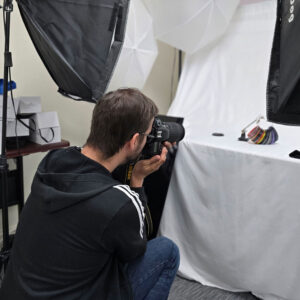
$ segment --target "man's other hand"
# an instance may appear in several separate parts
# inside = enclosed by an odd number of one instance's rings
[[[143,160],[138,161],[135,165],[133,169],[130,184],[131,187],[141,187],[143,184],[144,178],[156,171],[157,171],[166,160],[166,157],[168,152],[167,147],[171,146],[172,144],[165,142],[168,143],[166,146],[164,146],[160,155],[156,155],[149,159]]]

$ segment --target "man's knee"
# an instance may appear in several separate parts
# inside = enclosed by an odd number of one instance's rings
[[[177,245],[171,240],[165,237],[159,237],[150,241],[148,245],[154,247],[156,250],[157,255],[159,255],[162,260],[165,260],[171,262],[174,267],[174,268],[178,269],[180,260],[180,253]]]

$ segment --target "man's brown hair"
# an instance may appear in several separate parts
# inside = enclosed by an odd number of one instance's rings
[[[118,152],[131,137],[136,133],[144,133],[148,128],[153,117],[158,114],[158,109],[154,102],[137,89],[129,88],[124,88],[105,94],[97,103],[94,108],[91,126],[91,130],[87,141],[87,145],[91,146],[101,151],[105,158],[109,158]]]

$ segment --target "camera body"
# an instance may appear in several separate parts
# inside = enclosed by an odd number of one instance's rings
[[[148,136],[146,144],[142,152],[142,158],[149,158],[156,155],[160,155],[163,147],[163,142],[167,141],[171,143],[178,142],[184,138],[185,132],[184,128],[181,124],[174,122],[164,122],[159,118],[155,116],[151,132]]]

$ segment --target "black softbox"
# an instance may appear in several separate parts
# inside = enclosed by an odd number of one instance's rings
[[[267,88],[267,119],[273,122],[292,125],[300,125],[300,38],[300,0],[278,0],[277,13],[277,17],[274,37]]]
[[[107,87],[123,44],[129,0],[17,0],[23,20],[36,49],[48,71],[59,88],[59,92],[74,99],[95,102],[100,99]]]

